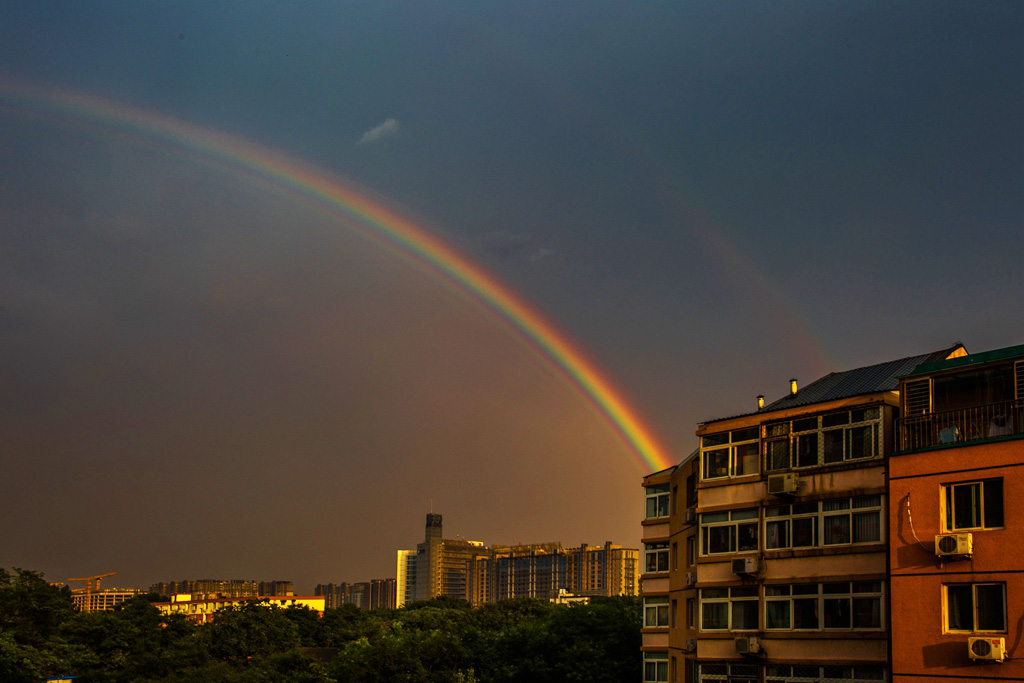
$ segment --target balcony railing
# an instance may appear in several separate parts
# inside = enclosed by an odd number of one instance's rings
[[[981,441],[1007,436],[1024,435],[1024,399],[961,409],[902,418],[897,420],[900,439],[900,450],[908,451],[955,444]]]

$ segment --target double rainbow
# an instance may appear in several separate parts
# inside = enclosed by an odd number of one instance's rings
[[[487,271],[408,218],[331,177],[327,172],[236,136],[205,128],[162,114],[86,94],[16,82],[0,76],[0,105],[16,113],[42,113],[100,124],[105,127],[136,134],[186,150],[195,158],[224,165],[235,171],[254,174],[326,207],[348,228],[362,232],[395,253],[418,264],[439,279],[471,295],[472,299],[518,335],[568,383],[623,443],[643,474],[669,468],[675,463],[650,430],[595,365],[545,317]]]

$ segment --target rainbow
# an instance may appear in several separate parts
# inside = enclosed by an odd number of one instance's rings
[[[473,300],[528,343],[528,347],[552,367],[620,439],[643,474],[673,467],[677,459],[670,456],[652,432],[589,358],[537,310],[492,275],[434,235],[401,214],[332,177],[327,172],[237,136],[199,126],[159,113],[87,94],[19,82],[0,76],[0,106],[19,114],[53,115],[92,123],[184,149],[203,160],[222,164],[235,171],[256,175],[325,206],[349,228],[360,231],[398,255],[426,269],[443,282],[469,294]]]

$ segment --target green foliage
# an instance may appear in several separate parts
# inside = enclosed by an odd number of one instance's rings
[[[637,598],[594,599],[589,605],[557,606],[542,600],[517,599],[475,608],[463,600],[441,599],[414,603],[397,610],[362,611],[351,604],[326,611],[322,618],[309,609],[245,603],[219,611],[213,622],[199,627],[179,615],[163,616],[146,595],[108,612],[74,613],[67,590],[49,586],[37,572],[0,570],[0,682],[37,683],[47,676],[76,675],[76,683],[557,683],[571,682],[616,683],[635,679],[641,668],[640,649],[641,603]],[[324,664],[301,653],[299,647],[334,648],[338,655]]]

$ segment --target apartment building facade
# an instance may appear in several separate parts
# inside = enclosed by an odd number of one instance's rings
[[[1024,345],[920,365],[901,380],[901,405],[898,425],[899,449],[890,460],[889,519],[892,633],[892,677],[894,682],[1024,680],[1024,645],[1021,641],[1024,624]]]
[[[788,395],[765,407],[760,396],[756,412],[708,421],[698,426],[699,451],[682,465],[647,477],[643,588],[645,607],[643,680],[647,683],[818,683],[865,683],[889,678],[889,616],[887,458],[896,449],[895,427],[899,408],[899,378],[923,363],[965,355],[960,344],[939,351],[825,376],[801,390],[794,379]],[[668,607],[665,618],[657,612],[660,605]]]

